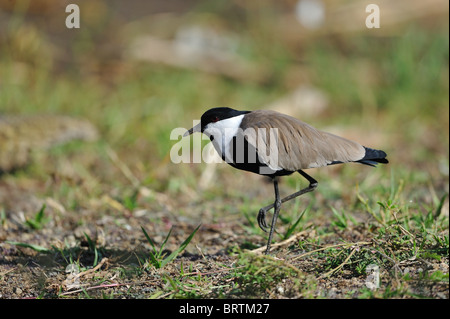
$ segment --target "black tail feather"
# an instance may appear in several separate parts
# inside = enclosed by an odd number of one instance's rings
[[[383,151],[370,148],[364,147],[366,152],[364,157],[360,160],[356,162],[375,167],[378,163],[386,164],[390,162],[386,159],[387,154]]]

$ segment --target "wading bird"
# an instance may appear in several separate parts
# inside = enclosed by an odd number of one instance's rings
[[[343,163],[354,162],[374,166],[380,163],[387,164],[386,152],[362,146],[358,143],[317,129],[293,117],[270,110],[240,111],[229,108],[221,107],[208,110],[202,115],[200,123],[186,132],[185,137],[197,131],[206,134],[223,160],[233,167],[270,177],[273,181],[275,194],[275,202],[260,209],[257,217],[258,225],[263,231],[267,232],[266,214],[270,209],[274,208],[267,246],[265,253],[269,253],[273,234],[282,203],[314,190],[319,183],[302,170]],[[278,186],[278,177],[291,174],[297,171],[309,182],[309,186],[284,198],[280,197]]]

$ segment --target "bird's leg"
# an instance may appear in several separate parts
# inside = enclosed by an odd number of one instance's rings
[[[261,229],[265,232],[267,232],[267,229],[268,227],[265,220],[266,214],[269,208],[270,210],[274,205],[272,204],[268,206],[260,209],[257,218],[258,224]]]
[[[273,205],[274,205],[275,209],[270,230],[267,246],[265,253],[266,254],[268,254],[270,250],[270,247],[274,230],[281,206],[281,202],[282,203],[280,198],[278,186],[278,182],[276,178],[274,178],[273,183],[274,181],[275,201]]]
[[[282,199],[281,198],[281,203],[283,203],[292,199],[299,196],[312,191],[317,187],[318,183],[316,180],[301,170],[297,171],[309,181],[309,186],[297,192],[287,196]],[[274,207],[274,203],[263,208],[261,208],[258,214],[257,218],[259,227],[264,231],[267,232],[267,228],[268,228],[265,218],[267,211],[268,211]]]

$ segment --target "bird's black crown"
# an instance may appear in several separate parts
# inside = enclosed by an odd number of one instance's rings
[[[210,123],[218,122],[219,121],[240,115],[249,113],[251,111],[241,111],[226,107],[216,107],[218,108],[214,108],[210,109],[203,114],[201,118],[201,122],[202,132],[204,128],[204,127]]]

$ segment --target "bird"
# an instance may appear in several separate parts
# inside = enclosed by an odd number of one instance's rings
[[[208,136],[215,149],[225,162],[237,169],[252,172],[260,175],[269,177],[273,182],[275,197],[274,203],[260,209],[257,216],[258,226],[265,232],[270,232],[264,254],[269,254],[276,223],[282,204],[292,199],[315,190],[319,183],[303,170],[333,165],[354,162],[374,167],[381,163],[388,164],[387,155],[384,151],[366,147],[354,141],[326,132],[319,130],[304,122],[285,114],[270,110],[239,111],[228,107],[217,107],[208,110],[202,115],[199,123],[184,133],[184,138],[198,131]],[[308,186],[288,196],[281,198],[278,185],[280,177],[295,173],[296,171],[309,182]],[[266,219],[266,213],[274,207],[270,231]]]

